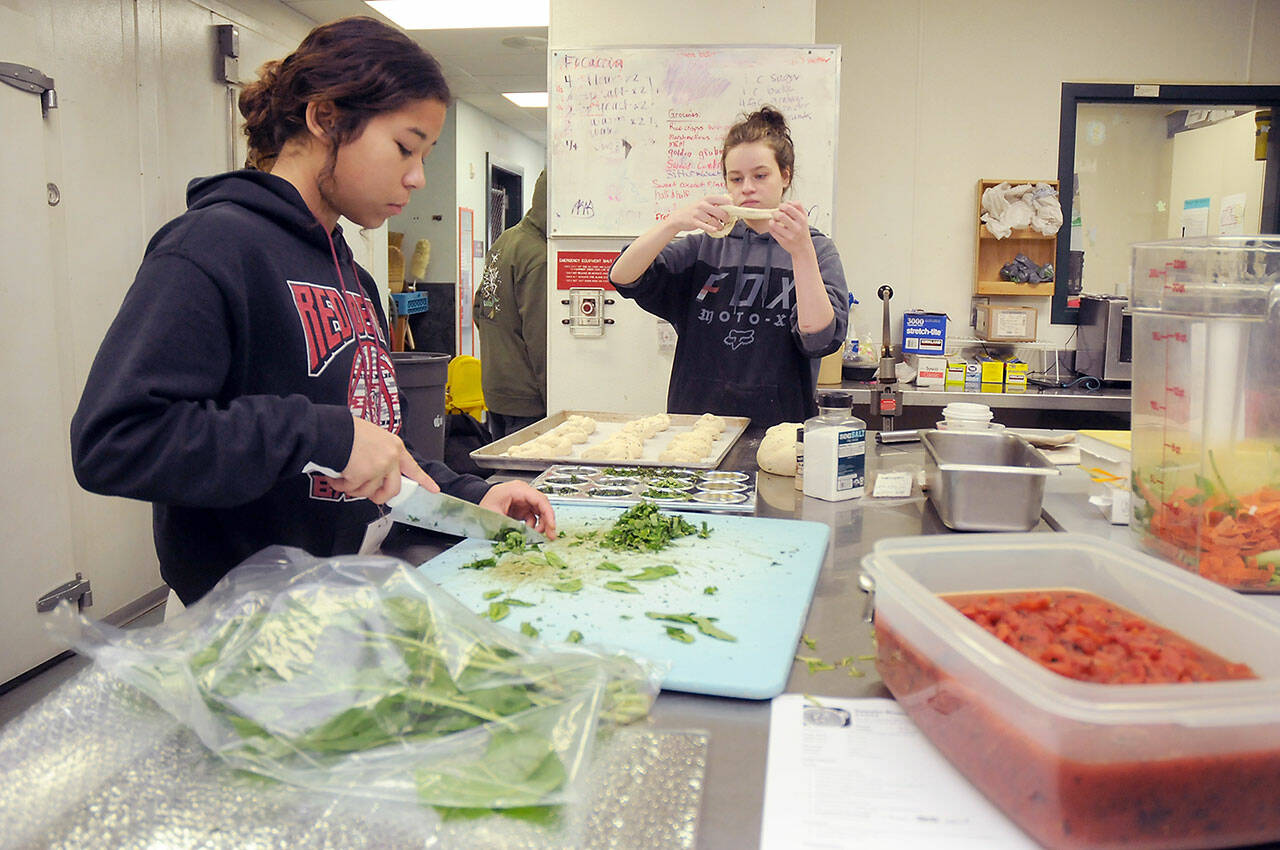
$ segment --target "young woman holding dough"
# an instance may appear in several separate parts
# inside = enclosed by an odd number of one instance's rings
[[[820,357],[838,350],[846,337],[848,295],[841,261],[832,240],[810,226],[804,206],[784,199],[795,174],[795,150],[784,116],[766,105],[731,127],[722,146],[722,170],[728,195],[712,195],[676,211],[632,242],[614,263],[608,275],[620,294],[674,325],[678,335],[668,394],[667,412],[745,416],[762,426],[803,420],[816,413],[814,394]],[[680,240],[675,237],[684,231],[696,231]]]

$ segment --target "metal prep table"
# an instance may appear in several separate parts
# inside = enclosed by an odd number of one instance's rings
[[[828,523],[833,531],[803,633],[817,641],[818,654],[825,659],[874,654],[870,627],[862,618],[866,597],[859,587],[860,560],[880,538],[949,532],[923,494],[916,491],[911,498],[882,502],[865,498],[833,503],[810,498],[795,490],[793,479],[758,473],[756,516],[801,519]],[[659,729],[708,731],[711,738],[698,832],[698,848],[737,849],[758,847],[770,716],[770,702],[715,697],[663,691],[656,702],[649,722]],[[785,691],[840,697],[889,697],[870,660],[856,663],[864,678],[852,678],[843,670],[810,674],[804,664],[795,663]],[[868,431],[868,478],[879,468],[912,465],[923,467],[923,451],[919,443],[879,446]],[[756,452],[764,431],[750,427],[722,462],[721,468],[756,472]],[[437,554],[453,540],[442,536],[437,545],[417,543],[397,550],[393,543],[383,549],[417,564]],[[495,475],[493,481],[532,476],[515,473]],[[1052,534],[1052,529],[1043,519],[1035,530]]]
[[[1092,392],[1077,388],[1045,388],[1032,385],[1019,392],[985,392],[954,385],[925,389],[899,385],[902,393],[902,411],[895,421],[894,429],[932,427],[940,418],[941,409],[951,402],[959,401],[985,404],[994,410],[996,421],[1012,427],[1031,427],[1061,429],[1129,429],[1131,395],[1130,386],[1105,386]],[[839,387],[853,396],[854,413],[867,421],[869,427],[880,428],[879,413],[872,413],[879,386],[873,382],[846,381]]]
[[[756,516],[802,519],[829,523],[833,534],[803,631],[817,642],[816,654],[825,659],[874,654],[870,626],[861,619],[867,599],[858,582],[861,558],[882,538],[952,532],[944,526],[926,496],[916,490],[910,498],[894,500],[858,499],[834,503],[808,498],[794,489],[793,479],[758,473]],[[658,729],[708,731],[709,750],[696,845],[704,850],[745,850],[759,846],[770,716],[770,702],[661,692],[648,722]],[[1032,533],[1053,533],[1059,530],[1098,534],[1122,544],[1127,540],[1128,527],[1110,525],[1085,500],[1089,477],[1078,467],[1062,467],[1063,475],[1048,480],[1041,520]],[[843,670],[810,674],[804,664],[794,664],[785,692],[838,697],[890,697],[869,660],[856,663],[864,678],[852,678]],[[874,432],[867,432],[867,480],[879,469],[923,467],[923,450],[919,442],[883,446],[875,442]],[[764,431],[750,427],[727,455],[720,468],[756,472],[755,454]],[[418,563],[437,554],[453,540],[442,536],[435,545],[418,543],[394,553]],[[521,476],[500,474],[494,481]],[[1267,599],[1280,607],[1280,596]],[[1272,844],[1267,850],[1280,850],[1280,844]]]

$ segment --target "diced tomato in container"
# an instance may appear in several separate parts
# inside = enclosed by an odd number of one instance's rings
[[[1050,848],[1139,848],[1145,850],[1229,847],[1280,840],[1280,658],[1280,616],[1254,601],[1147,554],[1082,534],[1002,534],[882,539],[862,564],[874,581],[879,675],[916,724],[966,777],[1034,839]],[[1029,614],[1043,597],[1055,624],[1038,638],[1041,658],[1034,660],[1005,641],[1017,641],[1021,624],[1003,617],[988,630],[952,605],[1017,592]],[[1109,649],[1100,655],[1102,667],[1154,660],[1162,675],[1193,680],[1156,684],[1105,684],[1068,678],[1085,664],[1076,654],[1092,640]],[[1074,622],[1054,610],[1053,593],[1066,590],[1099,598],[1120,611],[1120,632],[1131,632],[1128,642],[1109,638],[1105,617],[1092,602]],[[1128,670],[1118,678],[1145,678],[1153,672]],[[1198,681],[1208,674],[1255,677]]]

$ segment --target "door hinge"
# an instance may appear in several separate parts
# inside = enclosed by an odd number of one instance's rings
[[[74,580],[67,582],[48,592],[39,598],[36,603],[36,609],[38,613],[44,613],[52,610],[63,600],[74,602],[79,610],[92,606],[93,600],[90,581],[77,571]]]
[[[56,89],[52,78],[31,67],[15,63],[0,62],[0,81],[21,90],[38,94],[41,100],[42,110],[46,112],[58,106]]]

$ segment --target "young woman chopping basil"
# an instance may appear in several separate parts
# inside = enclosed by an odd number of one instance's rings
[[[423,162],[441,133],[451,96],[438,63],[402,32],[368,18],[351,18],[318,27],[285,60],[268,63],[239,97],[254,168],[193,181],[187,190],[188,211],[162,228],[150,242],[138,273],[97,354],[70,431],[76,477],[87,490],[151,501],[161,574],[185,604],[197,600],[237,563],[272,543],[297,546],[319,556],[356,552],[383,504],[400,490],[401,475],[524,520],[554,537],[554,514],[546,497],[519,481],[493,486],[416,455],[399,438],[405,413],[389,350],[387,323],[374,281],[354,260],[337,223],[341,215],[363,227],[378,227],[425,184]],[[337,477],[310,470],[339,470]]]
[[[673,324],[678,335],[668,394],[668,412],[748,416],[755,425],[771,426],[784,421],[801,421],[817,413],[814,395],[820,358],[839,349],[846,335],[848,294],[842,263],[832,240],[810,226],[804,206],[783,199],[795,175],[795,150],[784,116],[766,105],[729,128],[722,147],[722,171],[728,195],[711,195],[672,213],[629,245],[610,268],[610,280],[624,297]],[[698,231],[680,240],[678,233]]]

